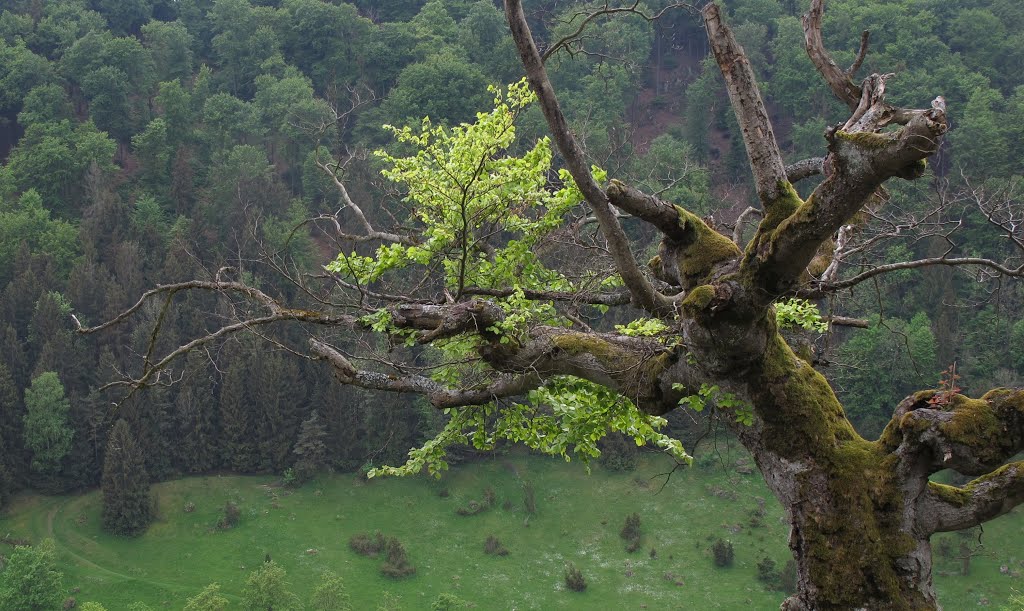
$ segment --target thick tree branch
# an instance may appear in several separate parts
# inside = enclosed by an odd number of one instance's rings
[[[785,171],[787,179],[790,183],[795,183],[806,178],[816,175],[822,174],[824,165],[825,158],[820,157],[801,160],[785,167]]]
[[[1005,514],[1024,502],[1024,461],[1018,461],[1004,466],[972,481],[961,488],[930,482],[921,500],[919,514],[925,518],[927,532],[948,532],[971,528]]]
[[[940,138],[947,128],[944,108],[937,107],[915,116],[912,121],[896,132],[883,134],[835,132],[830,135],[830,153],[826,163],[830,169],[827,179],[803,203],[793,192],[791,205],[796,205],[796,209],[774,227],[763,222],[753,248],[748,249],[743,269],[750,274],[756,287],[771,297],[787,294],[793,290],[810,262],[818,254],[819,248],[859,211],[871,195],[890,177],[911,179],[921,176],[925,169],[925,159],[938,149]]]
[[[506,0],[505,5],[506,16],[529,82],[536,95],[553,137],[574,180],[599,221],[602,233],[625,285],[630,291],[636,304],[646,311],[660,315],[670,314],[672,310],[671,300],[657,292],[641,271],[631,250],[626,236],[608,201],[608,197],[594,179],[586,159],[561,110],[541,57],[528,26],[521,4],[521,0]]]
[[[781,154],[751,66],[743,50],[723,21],[717,4],[710,3],[701,9],[713,53],[726,82],[727,91],[740,127],[753,174],[758,197],[766,211],[770,211],[772,204],[784,194],[782,184],[786,182],[786,173]]]
[[[1024,449],[1024,390],[997,389],[989,392],[979,399],[971,399],[963,395],[939,391],[924,391],[907,398],[896,411],[882,438],[892,446],[896,438],[901,439],[899,453],[907,459],[915,461],[930,473],[945,469],[952,469],[967,475],[982,475],[1000,466]]]
[[[853,110],[857,107],[861,98],[861,90],[851,79],[856,69],[852,66],[850,71],[843,71],[833,59],[825,48],[821,31],[822,19],[824,12],[824,0],[812,0],[809,12],[803,16],[803,26],[805,34],[805,47],[810,59],[836,96]],[[867,32],[862,35],[861,51],[858,55],[858,60],[853,64],[858,68],[863,59],[862,55],[866,53],[867,44]]]

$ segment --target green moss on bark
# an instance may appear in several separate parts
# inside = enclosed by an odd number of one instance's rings
[[[679,246],[668,242],[664,243],[661,264],[665,265],[664,256],[674,256],[681,283],[691,285],[707,280],[717,265],[738,258],[741,253],[739,249],[730,239],[711,228],[699,217],[678,206],[675,207],[679,216],[679,224],[685,231],[693,233],[693,239],[687,241],[686,246]]]
[[[894,141],[892,135],[869,132],[854,132],[836,131],[836,137],[842,140],[853,143],[866,149],[876,150],[884,148],[889,145]]]

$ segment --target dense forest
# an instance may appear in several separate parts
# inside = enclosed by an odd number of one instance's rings
[[[419,398],[374,395],[336,384],[322,365],[290,354],[306,338],[298,327],[273,327],[193,352],[173,362],[156,385],[129,395],[107,383],[137,371],[149,357],[151,328],[159,327],[158,349],[166,351],[233,318],[237,304],[218,294],[182,294],[170,308],[145,308],[136,324],[85,337],[75,334],[72,314],[85,326],[113,318],[155,284],[216,277],[224,268],[292,304],[314,303],[300,277],[325,282],[323,266],[339,252],[369,248],[336,231],[328,216],[356,201],[374,223],[389,220],[403,194],[381,176],[377,149],[402,150],[383,125],[458,124],[491,107],[488,86],[512,83],[523,75],[500,8],[491,1],[154,0],[9,0],[0,16],[0,470],[0,504],[20,488],[56,493],[100,486],[110,435],[133,440],[151,481],[207,472],[280,473],[329,467],[343,471],[402,461],[406,451],[443,427],[444,417]],[[888,211],[867,220],[865,231],[877,233],[849,268],[912,257],[1010,252],[985,207],[1019,197],[1024,149],[1024,5],[1015,0],[837,0],[830,5],[825,37],[840,62],[853,62],[863,29],[872,32],[865,72],[895,71],[894,101],[914,105],[942,91],[950,108],[951,130],[924,181],[890,186]],[[599,20],[582,51],[569,47],[552,56],[548,69],[592,162],[730,229],[752,190],[742,143],[698,17],[677,9],[652,22],[633,17]],[[1024,291],[1019,283],[1001,283],[978,272],[940,268],[881,276],[819,306],[824,314],[868,319],[869,326],[807,335],[861,433],[876,436],[901,398],[913,390],[939,386],[941,373],[954,365],[958,386],[973,389],[1024,385]],[[787,161],[821,155],[825,127],[845,118],[804,54],[800,18],[806,3],[793,0],[728,1],[730,22],[758,71]],[[549,43],[576,29],[573,16],[588,4],[552,0],[527,6],[535,33]],[[531,108],[520,119],[520,139],[528,144],[545,132],[539,112]],[[895,240],[902,227],[924,230],[914,241]],[[623,322],[590,312],[594,326]],[[649,236],[626,222],[637,245]],[[690,435],[682,418],[673,433]]]

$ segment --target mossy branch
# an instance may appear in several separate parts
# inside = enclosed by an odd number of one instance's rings
[[[926,494],[920,501],[924,506],[919,514],[926,517],[928,521],[924,526],[931,532],[947,532],[972,528],[1006,513],[1024,502],[1024,461],[1018,461],[1004,466],[972,481],[960,488],[930,482]]]
[[[958,394],[944,396],[936,391],[925,391],[908,398],[895,413],[893,422],[883,434],[883,440],[891,446],[897,430],[902,454],[926,466],[931,473],[944,469],[952,469],[967,475],[983,475],[999,467],[1024,449],[1024,390],[995,389],[977,400]]]

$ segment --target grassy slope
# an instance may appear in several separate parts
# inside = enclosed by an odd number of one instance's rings
[[[451,591],[485,609],[574,609],[777,608],[783,595],[764,591],[755,578],[757,560],[769,554],[780,566],[788,557],[780,508],[769,498],[764,528],[746,527],[759,497],[770,497],[757,474],[741,476],[697,469],[676,472],[662,492],[653,476],[669,468],[655,458],[631,473],[608,473],[597,467],[589,477],[581,466],[534,457],[508,456],[452,471],[442,482],[414,479],[357,482],[352,476],[326,477],[290,494],[265,477],[203,477],[155,485],[163,516],[141,539],[129,540],[110,537],[99,530],[99,493],[60,498],[24,497],[0,521],[0,533],[57,540],[69,586],[81,588],[77,600],[97,600],[113,610],[136,600],[180,610],[185,598],[215,580],[234,598],[241,592],[246,577],[268,554],[287,569],[294,592],[309,592],[323,567],[343,575],[356,609],[373,609],[383,589],[400,595],[405,609],[425,609],[440,592]],[[1024,528],[1019,513],[987,526],[984,541],[988,555],[974,559],[971,577],[938,577],[940,596],[947,608],[973,608],[982,596],[1000,603],[1022,582],[1000,574],[997,567],[1019,551]],[[351,534],[377,530],[400,537],[419,573],[407,580],[393,581],[377,574],[378,560],[356,556],[346,545]],[[635,511],[641,514],[644,538],[642,551],[627,555],[618,534],[626,515]],[[718,535],[735,542],[736,567],[725,570],[712,568],[709,543]],[[455,516],[454,509],[482,496],[487,485],[497,490],[498,506],[482,515],[466,517]],[[227,498],[238,501],[243,511],[242,523],[231,532],[212,529]],[[563,590],[562,576],[566,560],[578,564],[590,585],[582,595]],[[526,522],[519,477],[534,482],[539,512]],[[494,533],[512,552],[506,558],[483,555],[483,540]],[[725,501],[707,493],[712,487],[735,492],[738,501]],[[197,505],[193,514],[182,511],[189,500]],[[954,569],[954,563],[939,562],[939,569]],[[451,490],[448,499],[438,495],[442,487]],[[671,572],[683,585],[665,579]]]

